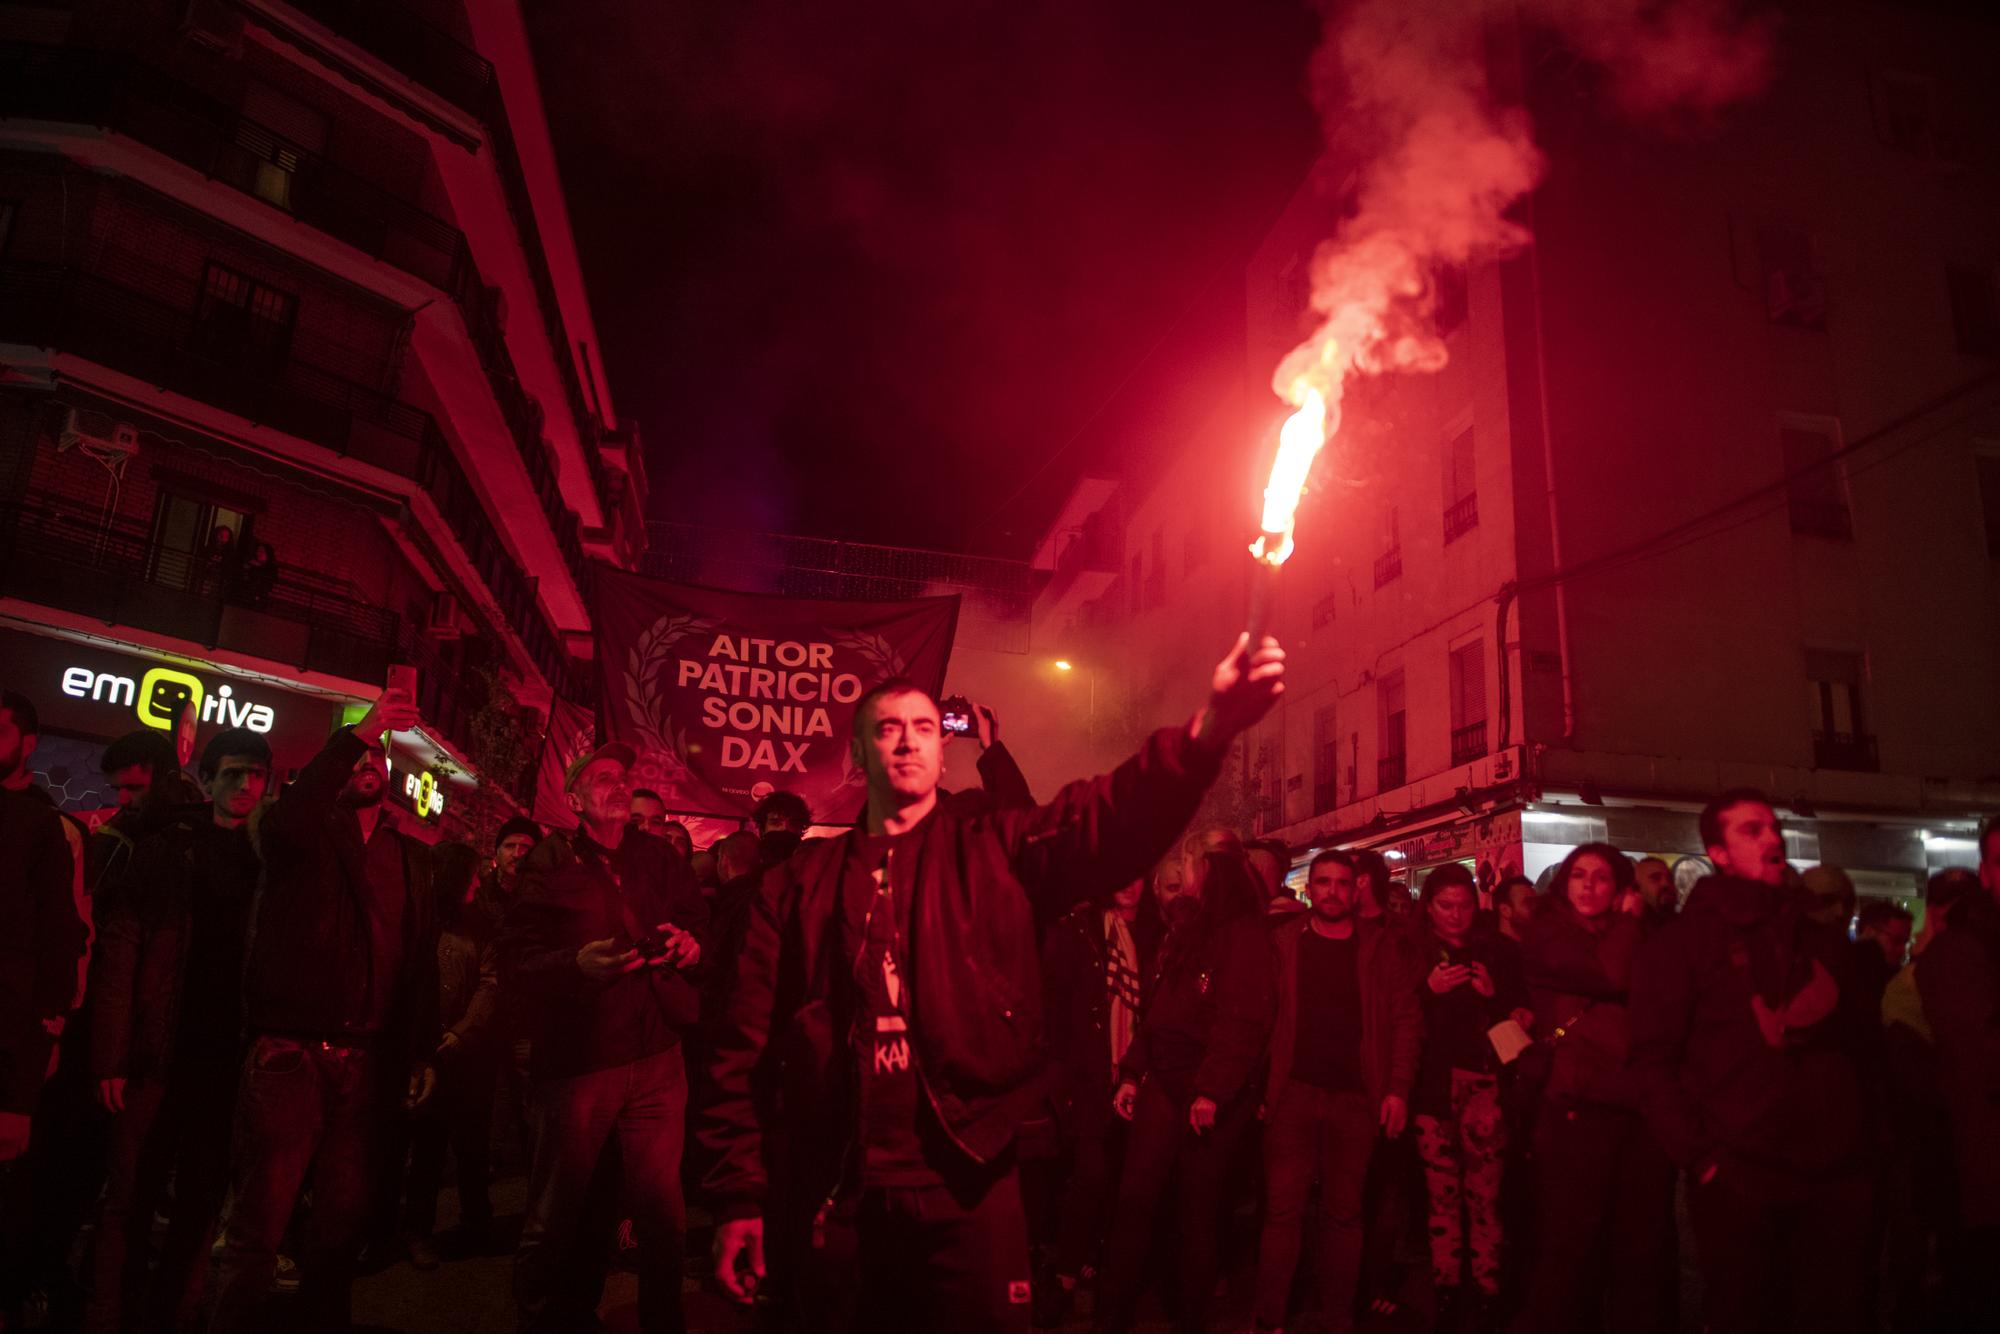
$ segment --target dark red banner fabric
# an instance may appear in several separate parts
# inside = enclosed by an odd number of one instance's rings
[[[638,751],[631,784],[659,792],[671,811],[726,820],[745,815],[769,792],[784,788],[805,798],[817,823],[845,823],[857,819],[865,794],[865,779],[852,762],[849,742],[855,703],[869,688],[890,677],[906,677],[936,696],[941,690],[956,629],[959,603],[956,596],[885,602],[796,599],[671,583],[598,565],[592,587],[605,740],[624,741]]]

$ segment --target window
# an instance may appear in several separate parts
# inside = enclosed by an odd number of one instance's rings
[[[1386,538],[1384,553],[1376,559],[1374,570],[1374,586],[1379,589],[1400,576],[1402,572],[1398,510],[1392,506],[1386,513]]]
[[[1938,160],[1947,155],[1941,151],[1944,137],[1940,132],[1940,112],[1937,88],[1933,80],[1923,75],[1900,71],[1884,71],[1877,77],[1876,100],[1877,128],[1884,142],[1897,151],[1924,160]]]
[[[1990,557],[2000,560],[2000,454],[1980,454],[1975,457],[1978,485],[1984,514],[1987,550]]]
[[[1879,768],[1875,738],[1867,732],[1864,707],[1865,655],[1852,651],[1808,648],[1805,652],[1809,716],[1814,747],[1814,763],[1817,768],[1874,772]]]
[[[196,314],[195,337],[199,350],[216,359],[248,364],[247,369],[273,371],[286,359],[296,319],[296,297],[212,262],[205,267],[201,295]]]
[[[1952,266],[1946,271],[1953,323],[1958,351],[1968,355],[1987,357],[2000,356],[2000,296],[1996,295],[1995,275],[1990,268],[1967,266]]]
[[[1183,539],[1183,573],[1191,573],[1205,564],[1209,556],[1210,530],[1206,517],[1197,515]]]
[[[1335,619],[1337,607],[1337,593],[1330,592],[1317,600],[1312,609],[1311,626],[1313,630],[1318,630],[1332,624]]]
[[[1381,678],[1378,684],[1380,755],[1378,761],[1378,792],[1402,786],[1406,780],[1406,722],[1404,676],[1399,670]]]
[[[1838,443],[1836,433],[1827,429],[1799,426],[1784,426],[1781,433],[1791,529],[1795,533],[1843,540],[1852,538],[1852,525],[1844,481],[1836,454]]]
[[[195,497],[162,490],[157,495],[152,532],[147,554],[147,580],[170,588],[220,595],[235,563],[234,559],[249,538],[249,518],[245,513]]]
[[[1476,528],[1478,521],[1474,441],[1474,430],[1469,426],[1454,438],[1449,446],[1446,467],[1446,508],[1444,514],[1444,540],[1448,544]]]
[[[1453,765],[1466,764],[1487,754],[1486,699],[1482,640],[1451,650],[1449,657],[1449,681],[1451,730],[1451,761]]]
[[[1826,327],[1826,296],[1808,233],[1799,227],[1767,226],[1758,230],[1758,245],[1767,312],[1770,323],[1820,331]]]
[[[1439,264],[1432,268],[1433,322],[1437,337],[1447,337],[1465,324],[1468,312],[1468,287],[1466,270],[1462,266]]]
[[[1313,718],[1313,797],[1312,814],[1321,814],[1337,806],[1338,742],[1336,728],[1335,707],[1329,703],[1316,709]]]
[[[1146,605],[1149,609],[1161,607],[1165,601],[1165,574],[1166,568],[1164,534],[1163,528],[1156,528],[1151,539],[1151,567],[1146,589]]]

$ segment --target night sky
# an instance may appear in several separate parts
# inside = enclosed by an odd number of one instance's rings
[[[1164,388],[1226,360],[1231,322],[1240,318],[1242,265],[1310,164],[1317,140],[1303,80],[1317,25],[1305,0],[1186,4],[1113,0],[961,0],[957,3],[606,0],[589,6],[533,0],[525,8],[607,368],[621,414],[641,422],[650,450],[655,518],[989,554],[1024,555],[1070,482],[1086,468],[1116,468],[1102,442]]]

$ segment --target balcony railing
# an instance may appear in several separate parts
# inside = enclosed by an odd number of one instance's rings
[[[116,131],[280,209],[378,259],[451,293],[466,282],[469,253],[459,230],[386,189],[332,163],[204,93],[122,53],[20,43],[0,43],[0,115],[86,124]]]
[[[195,555],[156,544],[147,533],[125,525],[104,525],[98,517],[24,501],[0,509],[0,592],[116,625],[124,625],[362,682],[379,682],[395,657],[399,627],[398,614],[360,599],[351,587],[282,560],[268,584],[256,584],[241,573],[207,565]]]
[[[1400,577],[1402,573],[1402,560],[1400,547],[1389,549],[1374,561],[1374,586],[1378,589]]]
[[[1403,786],[1406,780],[1406,754],[1394,754],[1381,757],[1378,762],[1377,792],[1384,792]]]
[[[1873,735],[1814,731],[1813,736],[1815,768],[1859,772],[1879,772],[1880,767],[1877,740]]]
[[[82,270],[51,265],[0,263],[0,342],[16,342],[72,353],[333,450],[415,482],[429,495],[532,658],[558,692],[572,696],[583,687],[573,660],[538,606],[532,583],[510,557],[494,523],[433,419],[417,407],[293,359],[263,374],[234,359],[203,352],[198,321],[191,313]]]
[[[1454,766],[1466,764],[1481,758],[1488,753],[1488,729],[1484,719],[1452,730],[1450,734],[1451,762]]]
[[[478,53],[415,14],[399,0],[288,0],[291,6],[425,86],[456,107],[475,116],[484,116],[494,83],[493,66]]]
[[[1453,503],[1445,510],[1443,520],[1444,541],[1448,544],[1476,528],[1478,524],[1477,492],[1473,492]]]

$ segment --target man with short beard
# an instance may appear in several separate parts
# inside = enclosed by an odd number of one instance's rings
[[[233,1150],[234,1206],[225,1233],[211,1334],[250,1330],[275,1272],[277,1249],[302,1188],[310,1187],[311,1204],[301,1252],[301,1283],[293,1329],[346,1330],[351,1281],[378,1171],[381,1127],[392,1098],[425,1101],[435,1081],[427,1062],[436,1038],[437,920],[426,848],[397,830],[382,806],[386,780],[382,735],[416,726],[419,714],[405,692],[391,689],[352,728],[341,728],[252,827],[265,864],[246,970],[245,1018],[249,1037]]]
[[[1323,1302],[1333,1329],[1350,1329],[1362,1255],[1364,1187],[1377,1130],[1393,1139],[1403,1133],[1421,1045],[1420,962],[1405,936],[1359,916],[1354,860],[1332,849],[1314,857],[1307,876],[1308,911],[1290,917],[1273,931],[1280,997],[1270,1048],[1264,1117],[1265,1206],[1258,1272],[1256,1323],[1259,1330],[1280,1330],[1285,1322],[1309,1192],[1316,1181],[1320,1187]]]
[[[1812,920],[1812,898],[1788,875],[1783,832],[1767,797],[1738,788],[1711,800],[1700,815],[1700,833],[1716,872],[1696,884],[1682,912],[1649,939],[1636,960],[1631,983],[1629,1069],[1641,1108],[1660,1143],[1689,1173],[1690,1208],[1705,1282],[1703,1318],[1712,1334],[1751,1334],[1775,1328],[1855,1334],[1865,1326],[1874,1144],[1864,1091],[1868,1042],[1880,1018],[1861,1016],[1849,999],[1851,955],[1842,932]]]
[[[236,1093],[244,943],[260,869],[246,826],[266,790],[273,764],[269,745],[255,732],[234,728],[217,733],[203,752],[199,771],[212,799],[205,805],[180,808],[135,847],[127,889],[101,913],[89,982],[93,1001],[92,1066],[100,1107],[117,1118],[106,1195],[96,1235],[92,1289],[84,1329],[109,1334],[139,1323],[178,1330],[189,1326],[205,1278],[212,1234],[227,1186],[230,1129]],[[154,1216],[166,1203],[172,1175],[171,1221],[155,1272],[148,1274]]]

